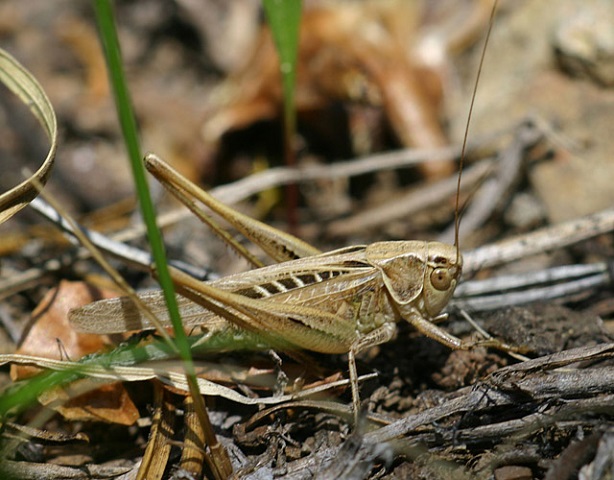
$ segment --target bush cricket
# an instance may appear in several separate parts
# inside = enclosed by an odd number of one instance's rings
[[[209,216],[196,204],[197,200],[229,223],[252,242],[260,246],[277,263],[266,267],[250,259],[259,268],[208,282],[200,282],[179,271],[172,271],[180,295],[179,302],[185,327],[201,326],[208,330],[216,328],[235,328],[257,333],[273,345],[288,349],[302,349],[331,354],[347,353],[354,415],[360,410],[355,355],[367,348],[390,341],[396,330],[396,323],[403,318],[423,334],[453,349],[468,349],[477,343],[506,349],[510,348],[493,339],[467,344],[435,324],[448,316],[442,312],[452,296],[462,272],[462,259],[457,237],[454,245],[430,241],[391,241],[346,247],[331,252],[323,253],[299,239],[240,213],[220,202],[183,177],[156,156],[148,155],[145,160],[148,170],[175,196],[217,232],[224,235]],[[153,327],[128,298],[99,301],[70,312],[70,319],[78,330],[94,333],[116,333]],[[146,292],[141,297],[160,318],[163,324],[169,324],[165,314],[166,307],[161,292]],[[455,227],[458,233],[460,176],[459,172],[456,200]],[[465,144],[468,134],[470,112],[465,133]],[[475,99],[476,81],[471,106]]]

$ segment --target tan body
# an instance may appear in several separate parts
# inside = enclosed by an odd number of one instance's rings
[[[253,332],[266,339],[272,346],[287,349],[299,348],[324,353],[348,353],[354,410],[356,414],[359,401],[355,355],[364,349],[390,340],[395,333],[397,320],[404,319],[422,333],[452,348],[466,348],[470,347],[436,325],[460,278],[462,267],[462,258],[457,247],[437,242],[415,241],[392,241],[344,248],[327,253],[322,253],[299,239],[246,216],[221,203],[188,181],[157,157],[151,155],[146,158],[147,168],[182,202],[241,253],[249,256],[195,203],[197,199],[222,217],[279,263],[208,282],[200,282],[179,271],[170,270],[178,291],[181,314],[186,327],[201,327],[208,331],[229,328],[237,328]],[[70,319],[78,330],[94,333],[116,333],[154,327],[128,297],[96,302],[70,312]],[[145,292],[139,296],[165,326],[169,323],[162,291]]]
[[[255,302],[259,304],[253,313],[255,324],[260,310],[268,308],[273,316],[278,305],[292,305],[293,311],[285,318],[279,318],[269,325],[251,325],[257,334],[262,328],[267,328],[296,347],[324,353],[346,353],[365,336],[382,334],[380,343],[389,339],[394,332],[394,325],[401,317],[413,324],[424,333],[439,340],[444,336],[441,330],[428,327],[447,304],[460,277],[461,265],[455,265],[456,248],[437,242],[412,241],[377,242],[371,245],[348,247],[331,252],[240,273],[203,284],[212,289],[218,289],[220,296],[227,296],[226,308],[231,308],[240,295],[240,302],[248,308]],[[100,301],[71,312],[71,321],[79,330],[94,333],[115,333],[154,328],[127,297]],[[179,303],[185,327],[206,326],[208,322],[219,324],[219,316],[187,298],[179,296]],[[153,291],[140,295],[165,326],[169,324],[162,291]]]

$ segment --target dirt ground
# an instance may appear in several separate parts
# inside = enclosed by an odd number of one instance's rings
[[[466,342],[484,338],[462,313],[466,312],[489,335],[517,348],[516,354],[481,346],[466,351],[449,349],[401,321],[394,340],[362,352],[357,360],[362,406],[358,427],[352,419],[347,356],[307,352],[241,351],[229,346],[196,357],[204,377],[252,400],[245,405],[216,394],[206,399],[211,422],[238,478],[585,479],[612,479],[614,315],[612,294],[614,138],[610,131],[614,105],[614,7],[607,0],[576,1],[500,0],[476,97],[463,176],[460,246],[465,259],[464,276],[441,327]],[[414,239],[453,242],[457,163],[490,12],[490,1],[305,1],[297,86],[296,174],[284,167],[279,69],[259,1],[146,0],[114,2],[126,71],[145,152],[153,152],[226,203],[277,228],[291,231],[323,251],[381,241]],[[128,235],[130,245],[149,250],[143,234],[131,234],[138,226],[132,182],[90,3],[65,0],[6,0],[0,3],[0,44],[38,79],[54,108],[61,128],[55,167],[46,188],[84,226],[109,236]],[[2,468],[17,478],[214,478],[202,450],[203,437],[196,414],[184,391],[155,379],[100,385],[86,378],[61,391],[45,392],[38,402],[2,419]],[[121,336],[76,333],[67,318],[69,309],[116,293],[101,269],[47,220],[28,207],[0,227],[0,355],[19,353],[73,361],[81,356],[155,344],[153,332]],[[26,108],[2,86],[0,96],[0,190],[4,192],[22,180],[22,167],[39,168],[49,143]],[[169,257],[199,268],[208,280],[250,268],[196,219],[180,213],[163,228]],[[114,264],[136,289],[156,288],[151,275],[115,259]],[[7,364],[0,369],[1,398],[10,396],[16,380],[32,374]],[[155,202],[165,220],[181,209],[152,181]],[[277,405],[255,400],[278,395],[293,397]],[[297,183],[300,200],[294,204],[286,184]],[[303,397],[296,392],[320,388],[318,393]],[[176,363],[156,364],[173,372]]]

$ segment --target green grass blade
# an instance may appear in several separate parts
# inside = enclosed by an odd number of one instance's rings
[[[296,165],[294,141],[296,130],[295,90],[301,10],[302,4],[301,0],[263,0],[265,10],[271,29],[274,41],[279,55],[284,97],[284,160],[286,165],[290,167]],[[291,184],[286,187],[286,203],[288,218],[288,223],[290,231],[296,234],[298,229],[297,209],[298,205],[298,190],[296,185]]]
[[[123,70],[119,45],[112,8],[109,0],[96,0],[94,4],[102,42],[114,94],[117,111],[128,152],[143,218],[147,228],[148,238],[156,266],[159,281],[164,293],[166,304],[173,327],[176,342],[180,356],[183,361],[190,392],[193,398],[195,407],[204,432],[207,444],[212,452],[217,450],[218,456],[207,455],[206,458],[216,478],[225,478],[233,472],[225,450],[220,448],[209,420],[203,400],[200,394],[189,344],[187,337],[184,331],[166,258],[166,254],[161,235],[156,223],[155,213],[146,178],[139,142],[135,118]]]
[[[263,0],[264,6],[268,21],[272,31],[274,41],[279,55],[284,95],[284,119],[287,135],[294,136],[296,124],[296,114],[294,93],[295,89],[300,22],[302,2],[298,0]]]
[[[136,190],[152,253],[175,333],[175,339],[182,359],[191,364],[191,357],[185,333],[182,326],[173,286],[167,266],[166,255],[161,235],[157,227],[154,207],[149,190],[143,165],[136,122],[129,93],[124,75],[116,29],[112,9],[108,0],[96,0],[94,4],[102,42],[114,95],[118,115],[132,170]]]

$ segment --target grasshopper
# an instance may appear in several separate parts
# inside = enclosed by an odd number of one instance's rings
[[[356,355],[365,349],[391,340],[401,319],[407,321],[423,334],[453,349],[467,349],[477,344],[497,347],[507,350],[511,348],[493,339],[470,343],[463,341],[436,325],[448,315],[442,312],[452,296],[461,276],[463,262],[458,243],[458,234],[454,245],[431,241],[391,241],[347,247],[324,253],[297,238],[247,216],[220,202],[185,178],[156,156],[149,154],[145,160],[147,169],[175,196],[258,268],[212,281],[201,282],[175,269],[170,269],[179,294],[178,301],[185,327],[203,327],[208,333],[226,329],[255,333],[273,346],[287,350],[301,349],[330,354],[347,354],[354,415],[359,411],[358,378],[355,361]],[[94,302],[70,312],[70,320],[78,330],[93,333],[113,333],[154,328],[128,297]],[[198,201],[224,219],[251,241],[260,246],[277,264],[265,267],[235,242],[197,205]],[[164,325],[170,325],[162,292],[154,291],[139,295]],[[456,205],[455,228],[458,233],[458,203],[460,187],[459,172]],[[466,144],[469,119],[465,135]]]
[[[391,241],[347,247],[323,253],[295,237],[249,217],[227,206],[196,186],[154,155],[147,155],[146,167],[173,194],[207,223],[214,223],[196,204],[197,200],[225,219],[250,240],[260,245],[278,263],[203,283],[177,270],[171,270],[180,294],[178,299],[185,327],[203,327],[210,331],[232,328],[256,333],[272,344],[288,350],[296,348],[331,354],[347,353],[354,412],[358,412],[359,398],[355,355],[370,347],[387,342],[395,335],[397,321],[404,319],[425,335],[453,349],[467,349],[474,345],[454,337],[436,324],[448,316],[442,312],[452,296],[462,272],[462,258],[458,246],[432,241]],[[91,333],[114,333],[153,328],[148,319],[142,315],[128,297],[99,301],[71,311],[70,320],[78,330]],[[165,326],[169,324],[162,291],[152,291],[140,295]],[[493,341],[484,341],[480,344],[500,345]]]

